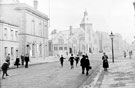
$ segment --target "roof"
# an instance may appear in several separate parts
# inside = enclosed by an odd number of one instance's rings
[[[0,20],[0,23],[4,23],[12,26],[19,27],[18,25],[11,23],[10,23],[6,21]]]
[[[23,3],[19,3],[17,7],[16,6],[16,10],[26,10],[44,19],[49,20],[48,16],[45,14],[41,12],[36,9],[35,9],[27,4]]]

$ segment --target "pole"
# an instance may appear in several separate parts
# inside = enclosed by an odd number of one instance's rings
[[[114,55],[113,44],[113,37],[112,39],[112,61],[114,64]]]

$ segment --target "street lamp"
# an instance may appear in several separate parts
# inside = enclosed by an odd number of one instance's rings
[[[113,44],[113,40],[114,36],[112,32],[111,32],[110,36],[112,43],[112,61],[114,64],[114,55]]]

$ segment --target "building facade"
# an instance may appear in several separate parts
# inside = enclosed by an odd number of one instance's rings
[[[48,21],[49,19],[47,15],[39,11],[38,11],[37,7],[38,5],[38,1],[36,0],[33,1],[34,5],[34,7],[32,7],[24,3],[19,3],[19,0],[1,0],[0,5],[2,13],[0,13],[0,19],[1,19],[10,23],[14,23],[12,24],[18,25],[19,29],[18,34],[19,47],[18,48],[19,56],[22,55],[29,54],[31,61],[32,62],[45,59],[48,55]]]
[[[60,54],[62,53],[58,52],[56,51],[59,50],[65,54],[66,55],[70,54],[72,53],[76,55],[78,54],[85,53],[89,54],[90,53],[98,53],[99,49],[98,41],[98,37],[95,32],[94,32],[92,28],[92,24],[89,21],[88,15],[87,11],[85,11],[79,28],[73,28],[71,25],[68,30],[61,31],[57,33],[56,30],[53,30],[50,36],[50,40],[52,41],[52,46],[53,50],[52,51],[53,55]]]
[[[19,35],[18,37],[19,27],[18,26],[4,21],[0,20],[0,49],[1,47],[0,52],[0,57],[1,55],[0,59],[1,57],[0,61],[0,65],[1,67],[1,63],[5,61],[4,60],[6,59],[7,54],[10,54],[11,58],[11,63],[14,63],[15,59],[19,54],[18,52],[19,48]]]

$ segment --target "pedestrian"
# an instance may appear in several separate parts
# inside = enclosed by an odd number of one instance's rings
[[[102,57],[103,63],[104,72],[105,70],[106,72],[108,67],[109,69],[108,57],[104,52]]]
[[[129,56],[131,60],[132,57],[132,51],[129,51]]]
[[[65,57],[64,59],[63,55],[61,55],[60,60],[61,65],[63,68],[63,64]]]
[[[8,61],[8,68],[10,64],[10,55],[9,53],[7,57],[6,58],[7,63]]]
[[[25,68],[28,68],[29,56],[30,55],[26,54],[25,59]]]
[[[7,73],[8,67],[9,69],[9,64],[8,60],[4,60],[6,61],[4,62],[1,68],[3,72],[2,77],[2,79],[6,79],[4,77],[4,75],[9,76]]]
[[[124,51],[124,58],[126,58],[126,51]]]
[[[25,58],[23,54],[21,56],[21,64],[24,65],[24,60]]]
[[[71,70],[74,66],[74,58],[72,53],[71,56],[69,59],[71,67]]]
[[[86,70],[86,75],[90,74],[88,72],[90,68],[90,63],[88,57],[84,55],[82,55],[82,60],[81,58],[80,64],[82,68],[82,74],[85,74],[85,68]]]
[[[76,63],[76,68],[77,66],[77,65],[80,59],[78,54],[75,59]]]
[[[18,68],[20,64],[20,60],[19,57],[17,57],[14,65],[18,66],[16,67]]]

